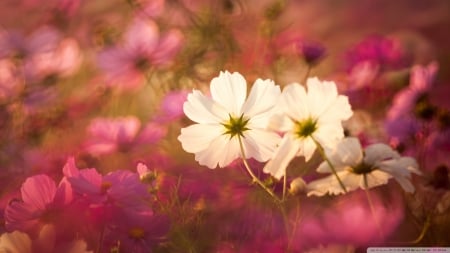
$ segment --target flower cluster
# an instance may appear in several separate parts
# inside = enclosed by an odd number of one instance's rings
[[[207,253],[246,252],[359,252],[374,246],[449,247],[450,197],[450,123],[448,42],[441,30],[449,25],[447,1],[391,0],[367,1],[207,0],[91,0],[1,0],[0,9],[0,253],[168,253],[203,252]]]

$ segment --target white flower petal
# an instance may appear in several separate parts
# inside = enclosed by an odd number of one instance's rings
[[[319,114],[319,123],[326,123],[339,121],[343,121],[349,119],[353,114],[353,112],[350,105],[348,97],[340,95],[340,96],[336,97],[332,103]]]
[[[298,153],[297,152],[297,156],[303,155],[305,157],[305,161],[308,162],[312,157],[317,147],[315,143],[310,137],[306,138],[302,141],[302,144]]]
[[[257,79],[253,85],[248,98],[242,108],[242,112],[247,116],[251,118],[261,114],[270,114],[265,117],[268,117],[273,110],[278,100],[281,93],[280,87],[271,80],[265,80]]]
[[[295,140],[288,134],[286,134],[281,141],[281,142],[275,152],[273,157],[264,167],[263,171],[270,174],[277,179],[281,179],[286,173],[286,169],[291,160],[294,158],[298,151],[301,143]]]
[[[280,105],[284,113],[286,113],[289,118],[300,121],[309,117],[310,117],[309,109],[309,105],[307,99],[307,95],[304,87],[297,83],[293,83],[286,86],[283,90],[280,100]]]
[[[315,180],[311,182],[307,185],[307,192],[308,190],[307,196],[315,195],[318,196],[322,196],[328,193],[332,195],[337,195],[345,193],[335,175],[330,175],[320,179]],[[356,189],[359,187],[360,176],[351,173],[347,171],[341,171],[336,173],[337,174],[346,187],[346,190],[349,191]]]
[[[374,165],[379,162],[384,160],[391,159],[395,159],[400,157],[400,155],[389,146],[385,144],[379,143],[375,144],[372,144],[365,148],[365,156],[364,161],[366,164],[370,164]]]
[[[275,131],[286,132],[287,132],[293,129],[294,127],[294,122],[287,117],[283,114],[273,114],[269,120],[268,126],[267,128]]]
[[[183,108],[184,112],[188,118],[195,122],[204,124],[213,123],[219,123],[223,121],[228,119],[228,114],[224,108],[223,108],[208,97],[204,96],[201,92],[197,90],[192,90],[194,91],[187,96],[187,101],[184,103]]]
[[[177,138],[181,143],[184,150],[190,153],[195,153],[209,148],[212,141],[224,134],[224,127],[220,125],[196,124],[181,129],[181,135]]]
[[[362,148],[358,139],[356,138],[350,137],[344,139],[337,144],[334,148],[330,149],[326,149],[326,154],[331,163],[337,171],[341,170],[348,169],[356,166],[362,162],[363,156]],[[318,167],[317,171],[321,173],[330,173],[332,172],[330,168],[326,162],[324,162]]]
[[[198,161],[200,165],[204,165],[212,169],[216,168],[219,163],[220,168],[226,166],[239,156],[239,147],[235,145],[235,141],[230,142],[229,136],[221,135],[216,138],[212,140],[208,148],[198,152],[196,152],[195,157],[196,161]]]
[[[232,116],[239,117],[242,112],[241,111],[243,105],[246,98],[247,92],[247,86],[246,81],[242,75],[236,72],[231,74],[227,71],[220,73],[219,77],[213,78],[210,85],[211,95],[214,101],[215,101],[224,107]]]
[[[310,113],[317,116],[321,116],[325,111],[329,109],[336,99],[338,95],[336,86],[334,82],[322,81],[315,77],[313,78],[308,78],[307,83],[308,94],[307,97],[307,102],[310,107],[309,108]]]
[[[245,132],[245,138],[243,138],[244,147],[246,152],[246,158],[253,158],[260,162],[264,162],[271,158],[275,151],[277,144],[281,141],[281,137],[278,134],[264,130],[254,129],[255,130]]]
[[[316,130],[312,135],[319,143],[325,147],[334,147],[338,142],[344,138],[344,133],[341,122],[335,122],[331,124],[317,124],[318,126]]]
[[[367,182],[367,188],[369,189],[380,185],[384,185],[388,183],[389,180],[392,176],[385,172],[377,170],[372,171],[372,172],[365,174]],[[364,180],[364,176],[361,176],[361,179],[360,186],[362,189],[366,189],[366,186]]]

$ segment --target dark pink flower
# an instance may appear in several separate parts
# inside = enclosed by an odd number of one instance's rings
[[[352,48],[346,53],[347,63],[347,70],[350,71],[357,65],[362,62],[370,62],[376,65],[378,65],[381,70],[394,70],[406,67],[409,64],[410,60],[398,40],[381,36],[374,35],[368,37]]]
[[[164,241],[167,237],[170,227],[170,221],[167,216],[154,214],[151,212],[141,212],[137,213],[133,212],[122,212],[110,225],[105,240],[109,245],[119,245],[120,252],[132,252],[139,253],[152,252],[152,249],[159,243]]]
[[[115,87],[126,90],[132,90],[141,87],[144,83],[145,74],[152,68],[162,68],[170,65],[176,55],[182,46],[183,37],[180,31],[173,29],[161,35],[157,25],[153,20],[144,18],[136,18],[128,28],[124,36],[122,45],[120,45],[106,49],[99,54],[98,59],[99,66],[106,75],[108,86]]]

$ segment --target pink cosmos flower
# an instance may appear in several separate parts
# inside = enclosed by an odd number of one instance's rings
[[[93,168],[83,169],[79,170],[72,161],[64,167],[63,172],[67,179],[70,183],[75,193],[81,196],[87,200],[89,206],[94,208],[99,207],[104,210],[110,208],[124,208],[130,210],[136,210],[147,209],[150,199],[145,186],[140,181],[139,175],[130,171],[124,170],[119,170],[111,172],[104,176],[99,173]],[[113,213],[117,210],[110,210]]]
[[[412,137],[419,132],[422,126],[421,120],[430,120],[435,115],[435,108],[430,102],[427,95],[430,91],[433,85],[435,76],[438,69],[438,65],[435,61],[425,67],[419,66],[414,66],[411,70],[410,83],[408,87],[397,94],[394,98],[393,103],[387,114],[385,125],[385,128],[388,134],[397,142],[401,142]]]
[[[347,52],[347,69],[350,71],[361,62],[370,62],[380,67],[380,69],[399,69],[407,66],[410,60],[404,51],[399,41],[394,39],[375,35],[368,37],[352,48]]]
[[[142,144],[150,144],[155,143],[166,135],[167,129],[155,123],[149,123],[141,129],[141,123],[138,118],[131,116],[126,117],[112,118],[97,118],[93,120],[87,128],[88,135],[85,145],[85,150],[90,153],[96,155],[101,155],[113,153],[119,151],[128,151],[133,148]]]
[[[160,113],[156,116],[155,120],[162,123],[176,121],[184,116],[183,107],[184,102],[187,100],[187,96],[190,91],[183,90],[178,91],[174,91],[166,94],[162,101],[160,105]]]
[[[98,56],[98,64],[100,68],[106,75],[107,85],[111,87],[116,87],[123,90],[132,90],[141,87],[144,83],[146,73],[151,68],[162,68],[171,64],[174,58],[182,46],[183,37],[180,31],[173,29],[161,35],[157,25],[152,19],[136,18],[128,28],[124,36],[122,45],[104,49]]]
[[[32,56],[36,54],[48,52],[56,49],[59,42],[61,38],[61,34],[57,30],[52,27],[48,26],[43,26],[33,31],[29,36],[25,36],[23,33],[14,30],[10,31],[4,31],[0,32],[0,58],[15,58],[19,60],[25,60]]]
[[[21,188],[21,200],[13,201],[6,207],[5,214],[6,226],[8,230],[19,230],[32,233],[37,232],[44,224],[51,223],[57,225],[66,224],[63,217],[67,207],[73,201],[72,189],[67,181],[63,179],[57,187],[55,183],[51,178],[45,175],[36,175],[26,179]]]
[[[138,213],[132,212],[124,212],[113,221],[107,234],[105,240],[109,245],[118,245],[120,252],[127,252],[131,250],[132,252],[139,253],[152,252],[152,248],[156,246],[159,243],[165,240],[170,229],[170,222],[167,216],[154,214],[150,212],[142,212]]]
[[[52,82],[54,78],[69,76],[77,71],[81,63],[81,54],[80,49],[76,40],[68,38],[59,42],[57,47],[53,50],[36,54],[30,57],[29,61],[25,62],[24,67],[24,72],[28,80],[43,80],[48,82]]]

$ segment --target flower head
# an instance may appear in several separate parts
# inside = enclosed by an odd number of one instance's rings
[[[411,173],[422,174],[418,169],[418,165],[414,159],[410,157],[402,157],[388,145],[382,144],[372,144],[363,150],[359,141],[357,138],[350,137],[344,139],[337,144],[335,148],[331,150],[327,150],[327,155],[331,163],[335,168],[337,174],[348,191],[355,190],[359,188],[366,189],[386,184],[390,178],[395,178],[397,181],[406,192],[414,192],[414,187],[410,181],[411,177]],[[327,193],[334,194],[339,194],[344,193],[335,175],[330,176],[310,182],[307,187],[308,189],[308,195],[316,195],[321,196]],[[328,163],[324,162],[318,166],[317,171],[323,173],[331,173],[332,171]]]
[[[200,91],[196,90],[189,94],[183,108],[186,115],[197,124],[181,129],[181,134],[178,138],[182,144],[184,150],[191,153],[195,153],[195,159],[202,165],[214,168],[218,165],[223,168],[228,165],[235,159],[241,156],[240,141],[247,158],[253,158],[259,161],[268,161],[279,140],[278,134],[265,130],[280,93],[280,88],[269,80],[256,80],[246,101],[247,87],[246,81],[241,74],[225,71],[211,81],[211,98],[203,95]]]
[[[180,31],[175,29],[169,31],[161,35],[157,25],[153,20],[145,18],[137,18],[130,26],[124,36],[124,41],[123,45],[109,48],[106,49],[99,54],[99,66],[106,74],[109,86],[117,86],[122,89],[132,90],[142,86],[145,73],[152,67],[163,67],[171,64],[173,59],[181,48],[183,37]]]
[[[265,166],[264,171],[279,179],[285,175],[288,164],[295,156],[304,156],[306,161],[311,158],[316,148],[316,141],[322,145],[327,146],[332,145],[345,136],[341,123],[352,115],[352,111],[347,96],[338,95],[335,83],[331,82],[322,82],[316,78],[309,78],[307,81],[308,93],[304,87],[297,83],[290,84],[283,90],[279,105],[279,112],[272,118],[270,127],[285,133],[283,138],[276,151],[273,157]]]

